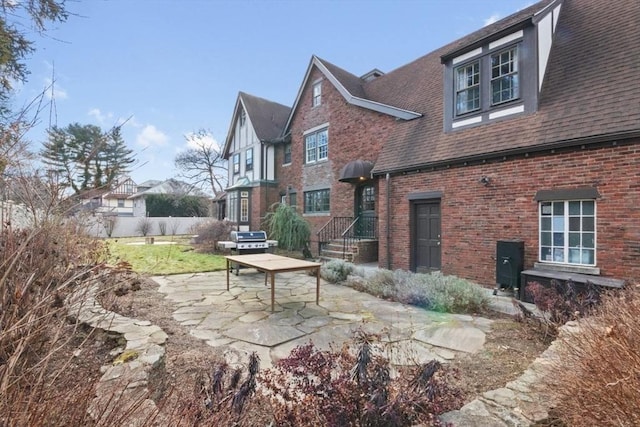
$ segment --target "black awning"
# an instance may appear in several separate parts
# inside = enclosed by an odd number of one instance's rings
[[[362,181],[367,180],[371,178],[371,172],[374,166],[372,162],[360,160],[355,160],[346,164],[342,169],[340,174],[339,181],[344,182],[349,182],[353,183]]]

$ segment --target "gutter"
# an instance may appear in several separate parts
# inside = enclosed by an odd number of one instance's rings
[[[586,146],[606,143],[610,143],[614,146],[624,144],[626,140],[640,138],[640,130],[634,130],[614,134],[593,136],[573,139],[533,146],[506,150],[489,153],[484,153],[463,157],[444,160],[421,164],[408,167],[402,167],[376,171],[372,171],[372,176],[380,176],[391,173],[392,174],[416,172],[435,169],[441,167],[450,167],[458,165],[464,165],[467,163],[498,159],[498,158],[517,155],[523,155],[543,152],[549,150],[558,150],[583,146],[582,148],[586,148]]]
[[[386,216],[386,246],[387,270],[391,270],[391,262],[390,255],[391,257],[390,242],[390,238],[391,234],[390,229],[391,220],[390,199],[390,173],[386,173],[386,205],[387,209]]]

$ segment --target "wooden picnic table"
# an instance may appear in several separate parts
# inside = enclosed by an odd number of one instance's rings
[[[316,279],[316,304],[319,304],[320,282],[320,263],[307,261],[268,253],[262,253],[260,254],[253,254],[226,256],[226,269],[227,291],[229,290],[230,286],[229,276],[232,263],[256,269],[265,273],[265,286],[267,283],[267,277],[270,276],[271,292],[271,311],[274,312],[275,287],[275,273],[308,270],[315,271]]]

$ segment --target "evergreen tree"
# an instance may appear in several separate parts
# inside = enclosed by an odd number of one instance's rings
[[[110,186],[120,176],[128,172],[128,167],[136,161],[132,154],[133,150],[127,148],[121,135],[119,126],[107,132],[103,132],[98,126],[73,123],[64,128],[54,127],[48,131],[48,139],[44,144],[41,153],[44,163],[58,176],[60,181],[71,187],[76,194],[91,189],[101,188]]]

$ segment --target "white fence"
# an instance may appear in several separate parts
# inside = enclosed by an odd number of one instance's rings
[[[142,236],[146,234],[142,232],[143,227],[147,229],[146,236],[177,235],[195,234],[194,229],[201,223],[214,220],[213,218],[207,217],[103,217],[95,216],[86,219],[86,227],[90,235],[98,237],[127,237]],[[146,221],[146,225],[142,223]]]
[[[122,237],[174,235],[182,235],[195,234],[194,230],[200,223],[216,220],[210,217],[103,217],[99,215],[87,215],[76,219],[87,231],[91,236],[100,237]],[[15,229],[32,227],[35,223],[34,213],[22,205],[8,201],[0,203],[0,219],[4,224],[9,223]],[[147,233],[141,232],[144,227]],[[147,223],[143,228],[143,221]],[[38,217],[38,221],[43,219]]]

